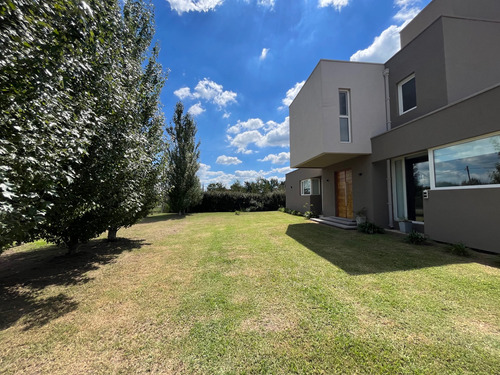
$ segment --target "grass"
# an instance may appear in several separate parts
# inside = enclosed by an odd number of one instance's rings
[[[124,237],[114,245],[99,239],[84,245],[77,256],[63,257],[65,250],[42,243],[29,244],[4,252],[0,257],[0,374],[105,374],[146,373],[169,374],[331,374],[335,373],[404,374],[495,374],[500,368],[500,264],[497,256],[475,253],[466,258],[449,253],[444,245],[414,246],[393,235],[368,235],[334,229],[278,212],[265,213],[224,213],[191,215],[181,219],[171,215],[156,215],[117,234]]]

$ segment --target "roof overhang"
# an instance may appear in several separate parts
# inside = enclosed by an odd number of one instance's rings
[[[304,162],[299,163],[292,166],[292,168],[324,168],[329,166],[335,164],[364,155],[370,155],[365,153],[323,153],[319,155]]]

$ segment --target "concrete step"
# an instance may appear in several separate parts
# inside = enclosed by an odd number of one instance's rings
[[[313,221],[323,224],[328,225],[347,230],[353,230],[357,229],[357,224],[355,220],[352,220],[344,218],[329,216],[330,217],[321,216],[318,218],[312,218]]]

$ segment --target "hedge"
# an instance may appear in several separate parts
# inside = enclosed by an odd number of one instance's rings
[[[281,207],[285,207],[285,192],[277,191],[270,193],[262,194],[228,191],[209,191],[203,193],[203,198],[200,204],[190,209],[191,212],[223,212],[246,211],[274,211]]]

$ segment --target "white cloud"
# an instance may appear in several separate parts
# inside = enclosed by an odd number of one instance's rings
[[[318,0],[318,7],[326,7],[331,6],[335,8],[336,10],[340,11],[342,7],[347,6],[349,2],[349,0]]]
[[[375,38],[372,44],[366,49],[357,51],[356,53],[351,56],[350,60],[352,61],[375,62],[384,63],[400,49],[400,37],[399,35],[400,27],[392,25]]]
[[[176,95],[179,99],[184,100],[185,98],[189,98],[193,96],[192,95],[189,87],[184,87],[174,91],[174,95]]]
[[[188,87],[184,87],[174,91],[174,94],[182,100],[186,99],[186,98],[194,100],[198,99],[202,99],[206,101],[217,105],[219,109],[221,109],[232,103],[237,103],[237,95],[235,92],[224,90],[222,85],[205,78],[203,80],[199,81],[193,91]]]
[[[231,146],[236,147],[238,153],[242,153],[247,154],[253,152],[247,148],[252,144],[253,144],[260,148],[271,147],[289,147],[289,119],[288,117],[281,123],[277,123],[273,121],[269,121],[265,125],[258,128],[253,128],[253,130],[247,130],[240,133],[233,137],[228,134],[227,138]],[[239,127],[239,124],[258,124],[263,121],[259,119],[252,119],[243,123],[240,122],[236,125],[228,129],[228,133],[237,133],[240,131],[245,130],[245,126]]]
[[[277,123],[273,121],[270,121],[267,123],[268,127],[266,130],[266,132],[261,140],[257,145],[260,147],[270,147],[274,146],[281,147],[289,147],[289,117],[285,117],[287,118],[281,123]]]
[[[283,106],[279,107],[280,110],[285,108],[289,106],[293,101],[305,83],[305,80],[301,82],[298,82],[291,88],[287,91],[286,96],[284,99],[282,99]]]
[[[224,91],[223,86],[216,83],[206,78],[199,82],[195,88],[193,96],[199,97],[218,105],[221,107],[225,107],[230,103],[236,103],[237,94],[233,92],[229,91]]]
[[[269,48],[263,48],[259,59],[262,61],[265,60],[268,54],[269,50]]]
[[[420,9],[417,5],[422,0],[395,0],[395,5],[400,8],[393,18],[397,21],[402,22],[400,26],[392,25],[383,31],[380,35],[376,37],[371,45],[365,49],[359,50],[351,56],[350,61],[377,62],[381,63],[385,62],[397,52],[400,50],[400,37],[399,32],[419,13]]]
[[[223,114],[223,118],[226,119],[230,117],[231,115],[231,113],[230,112],[226,112]]]
[[[247,149],[248,146],[253,143],[256,144],[261,140],[263,136],[260,132],[256,130],[247,131],[237,135],[233,138],[228,136],[231,146],[236,147],[238,153],[244,153],[248,154],[249,153]]]
[[[288,162],[290,158],[290,153],[288,152],[282,152],[278,154],[270,154],[265,157],[262,159],[258,159],[258,161],[264,162],[269,161],[273,164],[284,164]]]
[[[240,164],[243,162],[236,157],[232,157],[224,155],[222,155],[218,157],[216,161],[217,164],[228,165],[235,165]]]
[[[407,7],[400,9],[397,14],[393,17],[396,20],[401,22],[405,22],[405,24],[410,21],[420,12],[420,8],[414,7]]]
[[[215,9],[219,5],[223,4],[224,0],[167,0],[170,5],[171,9],[175,11],[180,15],[185,12],[192,12],[190,11],[199,12],[207,12]]]
[[[260,6],[267,7],[273,9],[275,4],[275,0],[258,0],[257,4]]]
[[[198,102],[189,108],[188,113],[189,113],[194,117],[198,116],[199,115],[204,112],[205,112],[205,110],[202,106],[200,102]]]
[[[243,122],[239,120],[238,121],[236,125],[229,127],[227,131],[228,133],[237,134],[243,131],[244,130],[253,130],[262,128],[265,124],[262,120],[257,118],[258,119],[250,119],[246,121]]]
[[[288,173],[294,170],[296,170],[289,167],[283,167],[281,168],[276,168],[271,170],[271,173],[287,174]]]
[[[237,170],[233,173],[228,173],[221,171],[213,171],[210,165],[200,163],[200,167],[197,175],[199,178],[201,183],[206,186],[211,183],[220,182],[227,187],[228,187],[237,180],[241,182],[250,181],[256,181],[260,176],[268,179],[275,178],[282,182],[285,178],[285,174],[293,170],[289,167],[277,168],[266,171],[262,170],[257,171],[255,170]]]

